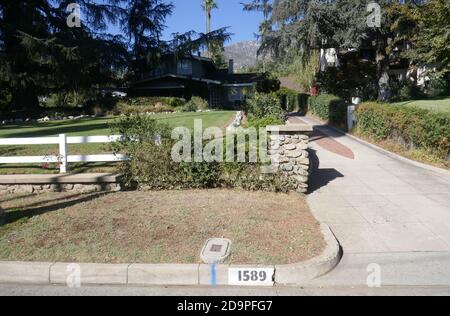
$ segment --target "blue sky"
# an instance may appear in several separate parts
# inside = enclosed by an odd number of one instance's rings
[[[254,33],[258,33],[259,24],[262,19],[262,14],[255,12],[243,12],[241,2],[246,2],[246,0],[216,0],[218,4],[219,9],[213,11],[212,24],[212,29],[229,26],[229,31],[235,35],[232,38],[232,42],[237,42],[245,40],[255,40]],[[198,32],[205,32],[206,27],[205,16],[201,6],[203,0],[171,0],[175,7],[174,12],[172,16],[167,19],[167,28],[165,32],[165,39],[170,39],[171,34],[177,32],[182,33],[191,30]]]

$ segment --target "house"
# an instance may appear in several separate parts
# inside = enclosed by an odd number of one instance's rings
[[[163,57],[158,67],[143,75],[141,80],[135,82],[131,85],[130,90],[133,95],[140,96],[174,96],[189,99],[193,96],[198,96],[207,100],[212,108],[225,108],[230,109],[239,108],[247,96],[255,91],[257,83],[265,78],[262,74],[254,73],[234,73],[234,61],[230,60],[228,69],[219,69],[211,59],[200,56],[188,55],[182,58],[177,58],[171,54]]]

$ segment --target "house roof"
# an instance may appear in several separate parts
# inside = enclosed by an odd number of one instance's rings
[[[229,73],[229,69],[218,69],[212,59],[201,56],[192,55],[188,55],[183,58],[186,59],[191,59],[201,61],[206,70],[206,74],[202,77],[198,77],[187,75],[182,75],[171,72],[164,73],[154,76],[149,76],[149,77],[132,83],[133,86],[161,81],[161,80],[172,79],[184,81],[194,81],[199,83],[208,84],[230,86],[249,86],[264,79],[264,74],[254,73]],[[170,61],[171,58],[175,58],[174,55],[166,55],[162,58]]]
[[[169,78],[187,80],[191,80],[205,83],[210,84],[215,84],[220,85],[222,82],[215,80],[214,80],[207,78],[200,78],[189,76],[173,74],[165,74],[163,75],[149,78],[134,82],[133,85],[137,85],[143,83],[154,81],[157,81],[163,79]]]
[[[228,73],[228,70],[222,70],[218,72],[207,77],[215,81],[219,81],[225,84],[238,84],[251,83],[258,82],[262,80],[264,75],[259,73],[234,73],[232,74]]]

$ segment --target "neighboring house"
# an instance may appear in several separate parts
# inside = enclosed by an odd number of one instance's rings
[[[130,88],[133,95],[146,96],[171,96],[182,97],[189,99],[193,96],[199,96],[207,100],[212,108],[239,108],[247,96],[255,91],[257,83],[263,79],[263,75],[256,73],[234,73],[234,62],[230,59],[228,69],[218,69],[211,59],[203,57],[190,55],[183,58],[175,58],[175,56],[168,55],[163,57],[158,68],[154,69],[147,74],[143,76],[141,80],[133,83]]]
[[[340,64],[337,50],[335,48],[331,48],[323,49],[323,47],[320,51],[320,69],[323,73],[328,67],[339,67]]]

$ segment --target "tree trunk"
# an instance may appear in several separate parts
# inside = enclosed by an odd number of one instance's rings
[[[208,35],[211,31],[211,11],[207,11],[206,16],[206,32]],[[209,44],[207,44],[207,57],[210,58],[212,57],[211,50],[211,48]]]
[[[211,31],[211,20],[212,18],[211,11],[208,11],[207,26],[207,33],[210,33]]]
[[[391,96],[391,91],[389,73],[388,74],[389,68],[389,58],[387,52],[386,54],[387,43],[386,39],[382,35],[378,33],[377,36],[377,51],[376,55],[377,69],[377,76],[378,100],[383,101],[387,101]]]

